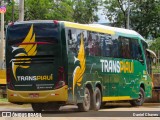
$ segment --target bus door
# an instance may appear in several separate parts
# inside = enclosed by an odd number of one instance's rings
[[[146,49],[146,58],[147,70],[151,77],[152,77],[152,61],[153,63],[155,59],[156,60],[157,56],[156,58],[156,55],[152,50]]]

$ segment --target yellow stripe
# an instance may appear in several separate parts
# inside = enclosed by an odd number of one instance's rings
[[[97,32],[111,34],[115,34],[115,32],[111,30],[106,30],[102,28],[95,27],[87,25],[75,23],[68,22],[64,22],[65,26],[68,27],[80,29],[92,31]]]
[[[133,99],[129,96],[117,96],[115,97],[104,97],[103,96],[102,101],[112,101],[125,100],[129,100]]]
[[[6,84],[6,70],[0,70],[0,84]]]
[[[1,79],[0,77],[0,84],[6,84],[6,79]]]

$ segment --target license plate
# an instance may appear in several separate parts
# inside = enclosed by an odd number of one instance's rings
[[[37,93],[31,93],[29,94],[30,98],[38,98],[39,96],[39,94]]]

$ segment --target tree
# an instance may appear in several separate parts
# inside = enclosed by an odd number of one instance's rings
[[[100,3],[99,1],[93,0],[72,0],[74,1],[73,4],[74,15],[73,16],[75,22],[84,23],[84,24],[89,23],[97,22],[98,20],[98,15],[96,13],[98,10],[98,6]]]
[[[128,5],[127,7],[128,0],[105,0],[104,2],[104,6],[105,8],[104,13],[109,20],[112,24],[113,26],[122,27],[126,28],[127,20],[127,15]]]
[[[73,21],[72,16],[73,12],[71,6],[70,7],[67,3],[69,2],[60,1],[57,1],[57,2],[53,0],[25,0],[25,20],[49,20],[47,19],[55,20],[53,19],[60,20],[66,20]]]
[[[98,7],[100,4],[99,0],[25,0],[24,12],[24,19],[25,21],[30,20],[57,20],[72,21],[80,23],[92,23],[98,21],[98,15],[95,13],[98,11]],[[7,21],[11,21],[12,20],[11,15],[12,17],[12,7],[10,6],[8,6],[7,11],[8,11],[6,15]],[[15,20],[18,20],[18,7],[16,4],[15,9]]]
[[[152,35],[154,39],[155,38],[156,38],[160,36],[159,32],[159,28],[160,20],[159,22],[160,16],[160,1],[154,0],[144,0],[140,1],[136,1],[135,3],[137,5],[133,8],[131,9],[133,9],[131,13],[131,27],[140,33],[146,38],[150,35]]]
[[[158,0],[129,0],[131,1],[130,4],[131,11],[130,12],[130,27],[141,34],[143,36],[146,38],[150,35],[152,35],[153,38],[157,38],[159,36],[159,28],[160,20],[159,22],[160,16],[160,1]],[[104,4],[105,6],[105,14],[108,19],[109,17],[110,22],[112,22],[114,26],[121,27],[125,27],[126,29],[126,19],[128,7],[127,8],[128,3],[127,5],[128,0],[105,0]]]
[[[18,3],[17,5],[14,1],[10,1],[6,6],[6,13],[4,14],[5,16],[5,22],[6,26],[9,22],[13,22],[18,20]],[[16,12],[13,12],[13,5],[14,7],[14,11]]]
[[[40,19],[54,19],[59,20],[74,21],[80,23],[91,23],[95,21],[98,21],[98,17],[96,14],[96,13],[98,10],[98,6],[100,2],[98,2],[95,0],[44,0],[25,0],[25,20]]]
[[[157,52],[158,52],[159,49],[160,51],[160,37],[156,38],[158,39],[153,40],[149,48],[154,51]]]

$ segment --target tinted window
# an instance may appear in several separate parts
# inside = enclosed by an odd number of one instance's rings
[[[28,33],[32,25],[33,25],[33,34],[35,34],[36,42],[50,42],[56,44],[54,43],[58,43],[59,37],[59,31],[57,26],[52,23],[37,23],[31,24],[33,23],[29,23],[27,24],[21,24],[10,26],[8,27],[7,32],[7,41],[9,41],[9,45],[15,45],[22,42],[26,37],[26,36]]]
[[[142,59],[142,52],[139,44],[137,39],[130,38],[119,36],[114,35],[112,36],[108,34],[99,33],[95,32],[87,31],[83,31],[84,36],[87,36],[85,37],[84,38],[84,42],[86,55],[91,56],[95,56],[112,57],[117,58],[134,59],[138,59],[136,60]],[[80,38],[80,34],[78,33],[82,33],[82,31],[77,29],[69,29],[66,31],[68,42],[68,49],[75,53],[79,50]]]
[[[112,57],[112,48],[113,44],[111,35],[109,35],[105,34],[104,37],[103,44],[103,48],[104,56],[107,57]]]
[[[121,43],[118,39],[118,36],[112,36],[112,43],[113,41],[112,50],[111,48],[112,55],[113,57],[118,58],[121,56],[120,47],[121,49]]]
[[[125,37],[119,37],[119,42],[121,43],[119,44],[120,45],[121,56],[122,58],[130,59],[131,58],[131,52],[130,52],[130,42],[129,43],[130,39],[129,38],[125,38]],[[121,45],[120,44],[121,44]]]
[[[143,59],[142,56],[142,52],[139,42],[138,44],[138,40],[132,39],[130,42],[131,46],[130,44],[131,50],[131,55],[132,59],[137,59],[135,60]]]
[[[139,44],[137,39],[122,37],[121,35],[118,39],[118,43],[120,44],[118,44],[120,55],[119,57],[129,59],[138,59],[136,60],[142,59],[142,53],[141,49],[140,44]]]
[[[79,51],[81,40],[81,34],[82,36],[83,41],[84,39],[84,44],[86,55],[88,53],[87,48],[88,44],[87,39],[87,32],[82,30],[75,29],[71,28],[73,29],[67,28],[66,31],[66,37],[68,44],[67,43],[68,47],[68,51],[72,52],[75,56],[77,56]]]
[[[101,56],[101,35],[99,33],[93,32],[88,32],[88,39],[87,37],[88,44],[87,49],[88,47],[88,55],[91,56]]]

